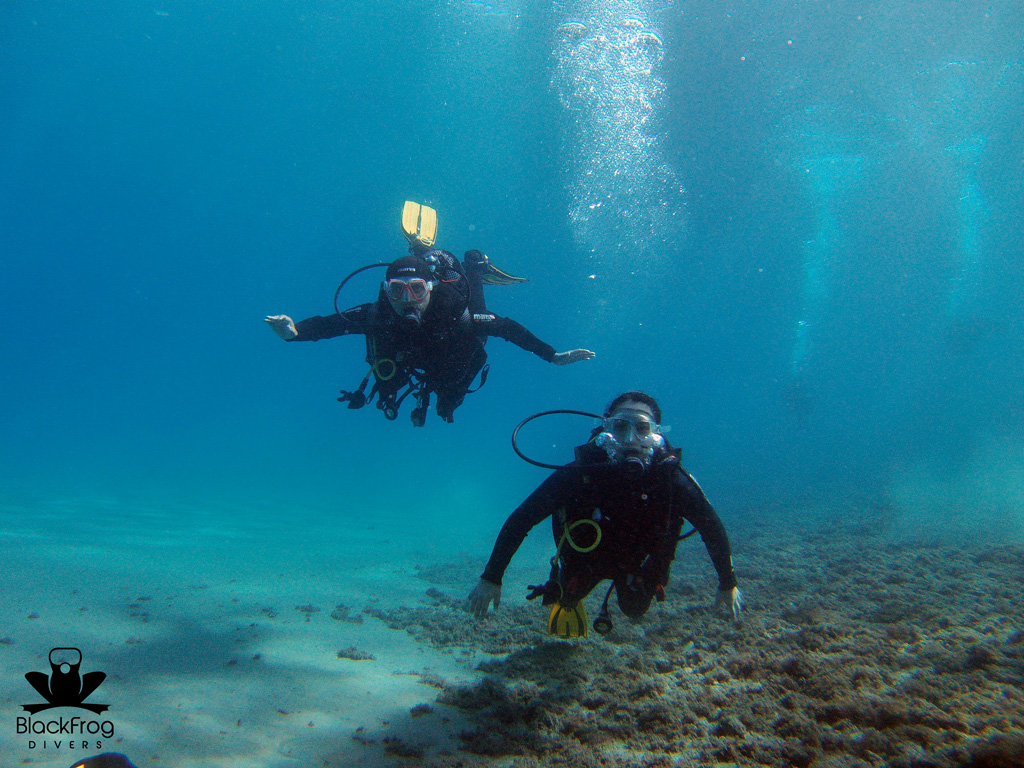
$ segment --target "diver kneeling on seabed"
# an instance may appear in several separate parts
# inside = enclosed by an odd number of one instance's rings
[[[719,577],[717,605],[726,607],[736,621],[741,616],[742,598],[733,568],[730,545],[724,526],[696,481],[681,465],[681,451],[670,446],[661,431],[661,410],[654,398],[640,391],[629,391],[614,398],[604,413],[602,425],[593,430],[589,441],[575,449],[575,461],[563,466],[540,463],[525,456],[516,445],[516,434],[529,420],[551,413],[572,413],[603,418],[583,411],[547,411],[527,418],[513,432],[513,447],[518,455],[534,465],[556,470],[509,516],[501,529],[482,577],[468,598],[470,610],[479,618],[485,617],[489,604],[499,607],[503,573],[530,530],[550,515],[556,547],[547,583],[532,587],[527,599],[542,598],[542,604],[551,606],[548,622],[548,633],[562,638],[587,637],[588,625],[583,599],[604,579],[612,582],[592,627],[601,635],[613,629],[607,606],[613,588],[621,611],[632,620],[640,620],[654,599],[663,601],[678,541],[699,532]],[[692,523],[693,530],[681,535],[684,522]]]

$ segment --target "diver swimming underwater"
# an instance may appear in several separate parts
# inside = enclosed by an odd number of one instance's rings
[[[733,568],[730,544],[722,522],[696,482],[681,465],[681,452],[669,445],[660,428],[661,410],[654,398],[640,391],[629,391],[614,398],[605,411],[601,427],[594,430],[588,442],[576,448],[574,462],[563,466],[542,464],[526,458],[512,442],[518,454],[535,464],[556,469],[507,519],[498,536],[482,576],[468,599],[471,612],[482,619],[491,603],[499,607],[503,573],[531,528],[551,516],[556,549],[547,583],[530,587],[529,600],[541,597],[543,605],[550,605],[548,633],[563,638],[587,636],[587,617],[582,601],[602,580],[612,581],[593,626],[602,635],[613,629],[607,604],[614,589],[619,607],[628,618],[639,621],[654,600],[663,601],[677,542],[699,531],[720,579],[716,604],[727,607],[735,621],[742,615],[742,598]],[[691,522],[695,531],[680,535],[684,522]]]
[[[477,250],[466,251],[462,263],[451,253],[433,247],[436,235],[436,211],[408,200],[403,211],[403,231],[409,243],[409,254],[389,263],[372,264],[354,271],[343,281],[335,295],[335,314],[327,316],[313,316],[295,324],[288,315],[275,315],[264,318],[278,336],[287,341],[313,341],[358,333],[366,336],[366,361],[371,367],[355,391],[342,391],[339,401],[347,403],[349,408],[360,408],[377,396],[377,406],[389,420],[394,420],[404,399],[412,394],[418,405],[410,414],[414,426],[423,426],[432,393],[437,395],[436,413],[446,422],[454,421],[454,411],[465,399],[479,373],[482,387],[488,371],[485,343],[490,336],[498,336],[559,366],[593,358],[595,353],[581,348],[560,353],[515,321],[487,311],[482,286],[524,282],[495,268],[486,255]],[[388,267],[376,301],[340,312],[336,301],[343,285],[356,273],[377,266]],[[374,383],[369,393],[364,392],[372,376]]]

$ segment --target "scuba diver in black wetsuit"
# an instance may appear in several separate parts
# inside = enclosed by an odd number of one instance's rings
[[[733,568],[729,541],[721,520],[694,479],[680,466],[681,451],[671,448],[660,431],[661,411],[653,397],[633,390],[616,397],[605,412],[603,426],[595,430],[589,442],[577,448],[575,462],[556,469],[509,517],[501,529],[479,583],[469,596],[469,609],[481,619],[492,601],[496,610],[500,602],[502,579],[507,566],[530,530],[550,515],[557,549],[547,584],[530,588],[529,600],[542,596],[544,605],[551,605],[548,632],[562,638],[587,636],[587,620],[582,601],[602,580],[612,581],[593,629],[603,635],[612,628],[607,605],[613,588],[624,615],[636,621],[646,613],[653,599],[663,600],[678,541],[697,531],[703,540],[719,578],[717,605],[724,605],[738,621],[743,605]],[[684,520],[694,525],[694,531],[680,537]]]
[[[483,294],[483,284],[505,284],[524,281],[499,271],[480,250],[467,251],[463,263],[447,251],[431,248],[436,230],[436,213],[429,207],[407,202],[403,215],[403,230],[410,243],[410,254],[389,264],[375,304],[365,304],[328,316],[314,316],[295,324],[286,314],[266,317],[276,334],[287,341],[312,341],[350,334],[365,335],[369,370],[358,388],[337,398],[358,409],[377,396],[377,405],[388,419],[395,419],[403,400],[412,393],[418,404],[410,415],[414,426],[423,426],[432,393],[437,394],[437,414],[449,423],[479,373],[483,385],[487,374],[485,343],[489,336],[499,336],[555,365],[565,365],[595,357],[593,352],[581,348],[559,353],[515,321],[487,312]],[[372,374],[375,382],[368,395],[364,391]]]

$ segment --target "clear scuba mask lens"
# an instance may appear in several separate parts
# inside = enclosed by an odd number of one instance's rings
[[[641,440],[649,436],[656,431],[656,426],[646,419],[637,419],[618,416],[605,419],[605,430],[611,434],[618,440],[623,443],[631,441],[634,437]]]
[[[605,431],[609,433],[618,441],[623,444],[635,441],[643,441],[659,433],[659,427],[648,418],[640,414],[627,416],[619,414],[606,418],[604,422]]]
[[[394,301],[407,301],[418,302],[424,300],[430,292],[432,286],[429,282],[421,278],[403,279],[393,278],[385,281],[384,288],[386,295]]]

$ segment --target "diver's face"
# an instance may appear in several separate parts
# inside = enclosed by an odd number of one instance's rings
[[[429,293],[421,300],[396,300],[389,297],[389,302],[393,310],[400,316],[406,316],[411,312],[415,312],[421,315],[427,308],[430,301],[430,295]]]
[[[644,403],[630,400],[622,403],[604,420],[604,431],[597,437],[598,445],[604,447],[610,459],[633,469],[645,467],[649,465],[656,451],[664,447],[665,443],[655,419],[653,409]]]

